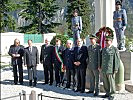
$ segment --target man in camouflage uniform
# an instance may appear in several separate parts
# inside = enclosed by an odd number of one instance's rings
[[[89,36],[91,44],[88,48],[88,65],[90,80],[90,89],[88,93],[94,93],[95,90],[95,92],[94,96],[98,96],[99,95],[100,85],[99,72],[98,67],[100,67],[100,60],[101,46],[99,46],[96,42],[97,38],[96,35],[93,34]]]
[[[118,44],[118,49],[121,50],[125,50],[126,49],[125,46],[125,37],[124,32],[126,28],[127,22],[127,15],[125,9],[121,9],[122,4],[120,3],[122,2],[118,1],[116,3],[116,11],[114,11],[113,16],[113,26],[115,30]]]
[[[102,97],[104,98],[109,97],[113,98],[113,94],[115,93],[115,75],[117,72],[120,65],[120,59],[118,51],[118,49],[112,45],[113,37],[109,36],[106,36],[106,47],[102,49],[102,55],[101,53],[102,57],[101,66],[101,71],[103,75],[103,83],[106,94],[103,96]]]

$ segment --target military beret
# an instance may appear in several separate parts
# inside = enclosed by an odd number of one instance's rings
[[[115,39],[111,36],[106,36],[105,39],[105,41],[111,40]]]
[[[121,5],[122,7],[122,3],[120,1],[116,1],[115,5]]]
[[[96,38],[98,37],[94,34],[90,34],[89,37],[90,39],[95,38]]]

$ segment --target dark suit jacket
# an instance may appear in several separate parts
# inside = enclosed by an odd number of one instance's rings
[[[55,50],[55,46],[54,49],[52,60],[52,64],[53,62],[56,66],[60,67],[61,64],[58,60],[56,56]],[[62,59],[63,59],[63,51],[66,49],[62,46],[60,46],[58,50],[58,52]]]
[[[78,52],[78,47],[76,47],[74,48],[74,62],[76,62],[79,61],[81,63],[80,66],[78,66],[79,68],[86,68],[87,66],[86,60],[88,56],[87,47],[86,46],[82,46]],[[77,66],[76,66],[77,67]]]
[[[50,45],[46,47],[45,43],[43,46],[42,44],[40,57],[40,62],[43,62],[43,64],[48,65],[52,65],[52,55],[54,51],[54,47],[51,45]]]
[[[74,51],[73,53],[74,49],[73,47],[71,50],[67,48],[66,48],[63,53],[63,60],[64,64],[66,67],[66,69],[74,69]]]
[[[37,47],[33,46],[32,47],[32,52],[29,51],[29,47],[25,48],[24,59],[24,64],[28,66],[37,66],[35,65],[39,64],[39,56]]]
[[[8,53],[12,58],[11,59],[11,64],[13,65],[17,65],[18,63],[18,65],[22,64],[22,58],[24,54],[24,46],[20,45],[17,47],[15,45],[11,45]],[[20,54],[20,57],[12,57],[12,54]]]

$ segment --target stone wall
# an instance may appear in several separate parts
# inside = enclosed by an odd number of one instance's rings
[[[5,33],[1,33],[1,42],[0,51],[1,49],[0,54],[5,55],[9,54],[8,53],[8,51],[10,47],[10,45],[13,45],[14,43],[14,41],[16,38],[20,40],[20,44],[24,45],[22,44],[24,44],[24,40],[23,37],[24,39],[24,34],[20,33],[12,32],[9,32]]]
[[[29,45],[26,43],[24,43],[24,34],[22,33],[10,32],[6,32],[8,33],[1,33],[1,39],[0,54],[3,55],[8,55],[8,52],[11,44],[12,46],[14,43],[14,41],[16,38],[20,40],[20,44],[25,46],[26,47]],[[47,33],[49,34],[44,34],[43,37],[43,43],[33,43],[33,45],[38,47],[39,52],[40,54],[41,45],[44,44],[45,39],[48,38],[50,41],[53,37],[54,35],[55,37],[56,33]]]

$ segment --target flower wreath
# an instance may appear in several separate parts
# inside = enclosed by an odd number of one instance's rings
[[[105,37],[108,36],[113,38],[114,36],[113,32],[114,32],[111,28],[107,27],[103,26],[105,27],[100,28],[98,32],[97,31],[96,35],[98,39],[97,42],[100,43],[101,39],[102,32],[103,33],[105,33]]]

